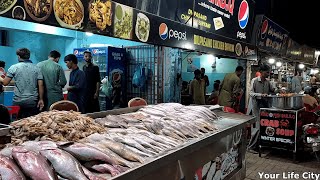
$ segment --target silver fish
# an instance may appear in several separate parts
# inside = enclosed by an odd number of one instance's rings
[[[95,162],[88,162],[84,164],[84,166],[90,169],[92,169],[98,172],[103,173],[110,173],[112,177],[116,176],[116,175],[120,174],[120,171],[116,169],[116,168],[111,165],[107,164],[98,164]]]
[[[48,148],[40,151],[41,155],[45,156],[51,163],[56,171],[60,175],[65,178],[72,180],[88,180],[88,179],[84,173],[81,164],[70,154],[60,149],[56,148]]]

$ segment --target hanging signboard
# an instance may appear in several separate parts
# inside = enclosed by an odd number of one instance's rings
[[[148,13],[141,11],[125,5],[108,0],[95,1],[79,0],[63,1],[65,0],[53,0],[46,4],[32,4],[27,0],[22,1],[13,1],[8,7],[4,7],[4,11],[0,12],[0,16],[17,19],[49,25],[99,34],[118,38],[136,41],[146,43],[177,48],[193,50],[238,58],[256,60],[256,48],[251,45],[235,39],[231,39],[223,36],[207,32],[187,26],[183,24]],[[73,11],[67,13],[60,7],[69,8]],[[35,11],[35,7],[39,7],[41,11]]]
[[[285,55],[288,45],[289,32],[277,24],[266,17],[262,15],[257,15],[255,19],[255,23],[254,26],[252,39],[251,43],[257,45],[258,49],[265,51],[282,55]]]
[[[309,47],[305,45],[301,47],[302,51],[302,62],[309,64],[313,64],[311,65],[315,64],[315,49]]]
[[[286,57],[290,59],[291,60],[299,60],[299,62],[302,58],[302,51],[301,47],[298,43],[294,41],[290,38],[289,37],[287,50],[286,55]]]

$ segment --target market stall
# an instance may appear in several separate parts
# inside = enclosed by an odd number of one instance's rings
[[[12,174],[34,178],[35,172],[41,174],[43,169],[53,167],[49,176],[59,176],[68,180],[73,177],[110,179],[192,179],[196,176],[200,179],[210,178],[227,179],[245,179],[245,126],[252,121],[253,117],[235,114],[226,114],[216,107],[184,106],[177,104],[160,104],[141,108],[127,108],[91,114],[86,116],[71,112],[61,112],[55,111],[43,113],[33,117],[12,123],[12,144],[21,146],[10,146],[10,144],[0,152],[0,163],[10,162],[10,167],[17,170]],[[49,159],[49,164],[41,161],[42,169],[38,172],[34,159]],[[30,160],[26,162],[21,160],[22,156]],[[71,159],[67,161],[60,161],[59,158]],[[181,114],[181,113],[190,110],[192,112]],[[179,112],[181,117],[176,117]],[[212,113],[209,108],[214,109]],[[12,170],[6,168],[7,172]],[[166,112],[164,117],[162,112]],[[55,119],[56,123],[50,119]],[[172,127],[180,127],[175,129]],[[69,167],[67,169],[61,167]]]

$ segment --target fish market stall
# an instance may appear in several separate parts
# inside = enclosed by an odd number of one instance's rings
[[[4,168],[0,172],[1,177],[8,176],[3,179],[36,179],[40,176],[49,179],[143,179],[194,179],[195,175],[199,179],[245,179],[245,125],[254,119],[250,116],[223,113],[218,107],[186,106],[174,103],[161,104],[142,107],[121,109],[84,115],[75,112],[57,111],[44,112],[38,115],[11,123],[12,142],[0,151],[0,168]]]
[[[157,157],[157,158],[138,167],[129,170],[123,174],[120,175],[113,178],[119,180],[132,179],[139,179],[143,180],[152,179],[156,180],[167,179],[187,179],[193,180],[196,176],[196,179],[245,179],[246,169],[245,159],[246,147],[245,130],[247,123],[251,123],[255,120],[252,116],[248,116],[236,114],[224,113],[219,109],[213,110],[219,117],[216,123],[219,130],[214,133],[209,134],[203,137],[194,139],[182,145],[177,148]],[[89,116],[96,119],[112,114],[114,115],[135,112],[140,108],[125,108],[111,111],[89,114]]]

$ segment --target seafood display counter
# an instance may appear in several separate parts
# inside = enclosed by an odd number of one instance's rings
[[[188,180],[199,179],[224,179],[239,180],[245,178],[246,170],[245,156],[246,150],[246,139],[245,130],[247,123],[253,123],[255,117],[236,114],[225,113],[219,109],[215,109],[214,112],[219,118],[214,122],[219,130],[201,137],[192,139],[174,149],[159,155],[137,167],[129,169],[129,170],[119,175],[111,178],[115,180],[133,180],[137,179],[142,180],[147,180],[151,179],[156,180],[177,180],[183,179]],[[86,114],[94,119],[106,117],[108,115],[116,115],[134,112],[140,109],[138,106],[134,108],[126,108],[90,114]]]

